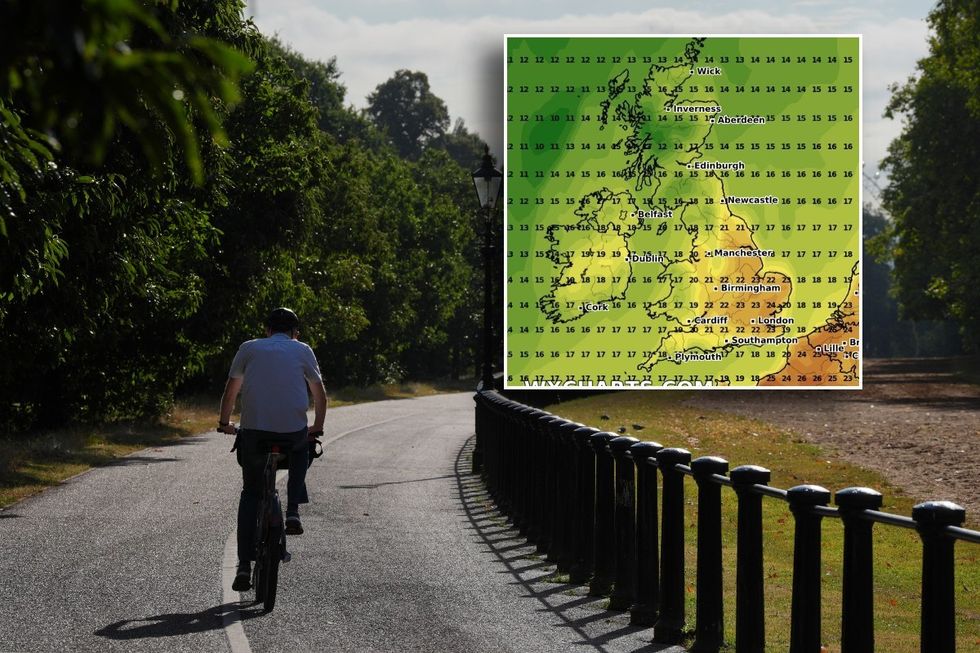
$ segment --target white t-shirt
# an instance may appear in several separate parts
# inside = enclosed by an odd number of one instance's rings
[[[229,377],[243,379],[241,394],[242,411],[241,416],[241,428],[285,433],[296,432],[306,427],[308,406],[307,381],[321,383],[321,376],[316,358],[311,348],[306,344],[292,339],[284,333],[275,333],[268,337],[247,341],[241,345],[231,365]]]

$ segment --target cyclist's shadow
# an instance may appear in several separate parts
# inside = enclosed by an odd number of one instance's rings
[[[95,635],[117,640],[125,640],[177,636],[222,629],[228,616],[234,621],[242,621],[264,615],[262,605],[248,601],[227,603],[193,613],[179,613],[165,614],[139,619],[121,620],[108,625],[94,632]]]

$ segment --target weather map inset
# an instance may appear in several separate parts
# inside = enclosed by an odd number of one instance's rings
[[[595,36],[511,36],[506,36],[506,237],[505,382],[507,387],[686,387],[861,388],[860,271],[861,242],[860,99],[860,36],[701,37]]]

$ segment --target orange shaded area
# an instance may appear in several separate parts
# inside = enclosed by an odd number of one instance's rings
[[[702,283],[697,294],[704,298],[702,317],[728,316],[728,335],[743,335],[751,331],[750,327],[758,318],[777,315],[789,299],[792,288],[791,279],[782,273],[765,271],[765,259],[758,257],[725,257],[712,255],[716,249],[735,251],[742,249],[755,250],[757,246],[745,221],[720,202],[697,213],[698,217],[714,227],[711,231],[701,227],[694,244],[699,255],[693,270]],[[770,292],[723,290],[726,285],[778,286],[778,290]]]
[[[728,317],[727,328],[719,333],[734,335],[749,333],[754,320],[777,314],[788,300],[792,287],[791,279],[782,273],[764,271],[765,260],[757,256],[734,257],[713,256],[716,249],[732,251],[743,249],[756,250],[750,230],[745,229],[745,222],[720,205],[715,205],[710,212],[706,211],[698,214],[715,227],[711,232],[701,228],[695,240],[693,251],[697,256],[676,267],[681,281],[675,285],[671,298],[697,301],[697,307],[685,305],[686,313],[676,310],[672,313],[690,326],[695,318]],[[771,286],[779,289],[755,290],[732,290],[731,286]]]
[[[824,324],[800,339],[789,348],[789,357],[785,365],[777,372],[764,377],[760,382],[759,386],[790,386],[809,385],[832,386],[856,386],[860,384],[859,371],[860,349],[858,275],[854,273],[851,286],[844,302]]]
[[[685,326],[674,331],[663,340],[660,349],[672,357],[674,352],[687,350],[696,347],[707,351],[724,347],[731,338],[753,335],[778,335],[777,329],[760,325],[759,318],[779,315],[791,292],[791,279],[780,273],[763,273],[760,258],[739,259],[708,259],[694,267],[694,274],[702,279],[713,279],[712,281],[687,284],[687,288],[678,286],[677,290],[701,298],[698,309],[685,311]],[[722,291],[726,284],[765,286],[777,288],[776,292]],[[726,321],[718,323],[710,322],[715,317],[727,317]],[[659,361],[652,359],[644,363],[647,368]],[[702,322],[694,324],[694,315]],[[679,309],[674,314],[683,314]]]
[[[764,272],[762,258],[703,258],[695,268],[702,279],[712,279],[702,283],[702,291],[706,298],[702,305],[704,309],[703,317],[728,316],[729,334],[734,335],[746,334],[758,318],[778,314],[788,300],[792,287],[790,278],[779,272]],[[727,286],[750,286],[771,287],[777,290],[763,292],[723,290]]]

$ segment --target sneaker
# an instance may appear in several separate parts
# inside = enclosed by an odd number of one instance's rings
[[[249,563],[242,564],[244,565],[239,565],[232,587],[233,591],[244,592],[251,589],[251,572]]]
[[[289,535],[301,535],[304,531],[300,519],[298,515],[290,515],[286,517],[285,533]]]

